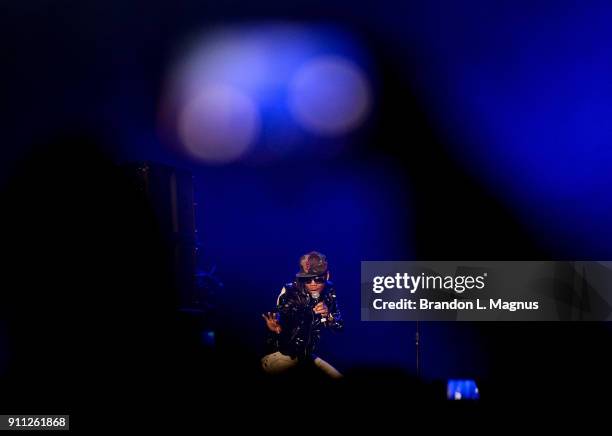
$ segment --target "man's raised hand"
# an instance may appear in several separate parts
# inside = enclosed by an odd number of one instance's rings
[[[282,329],[277,318],[275,313],[269,312],[266,314],[261,314],[264,319],[269,330],[278,334],[282,331]]]

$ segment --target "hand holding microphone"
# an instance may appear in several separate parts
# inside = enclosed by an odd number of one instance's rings
[[[314,309],[313,307],[313,312],[319,315],[321,315],[321,322],[325,322],[327,321],[327,317],[329,313],[329,309],[328,308],[324,302],[320,300],[320,296],[319,293],[312,293],[311,296],[312,297],[315,304]]]

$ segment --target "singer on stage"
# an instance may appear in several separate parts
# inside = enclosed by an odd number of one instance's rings
[[[315,354],[322,330],[342,331],[343,323],[336,299],[335,289],[329,279],[328,264],[325,255],[314,251],[300,257],[300,269],[294,281],[284,286],[277,300],[276,312],[263,315],[269,331],[268,338],[269,353],[262,360],[262,367],[267,373],[274,374],[281,373],[301,365],[313,365],[332,378],[343,377],[334,367]]]

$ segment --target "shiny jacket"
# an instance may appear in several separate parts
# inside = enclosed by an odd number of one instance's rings
[[[336,332],[343,330],[343,321],[338,306],[335,290],[331,282],[327,281],[319,300],[324,302],[330,311],[326,320],[322,322],[321,315],[312,312],[316,302],[306,290],[293,283],[286,284],[278,298],[276,310],[282,330],[280,334],[269,332],[268,344],[272,351],[279,351],[284,354],[301,359],[313,359],[320,340],[321,330],[328,330]]]

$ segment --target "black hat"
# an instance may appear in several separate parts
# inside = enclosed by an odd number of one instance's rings
[[[300,271],[296,275],[297,278],[304,277],[302,278],[320,276],[326,274],[328,271],[328,264],[326,258],[326,256],[321,253],[313,251],[304,255],[300,259]]]

